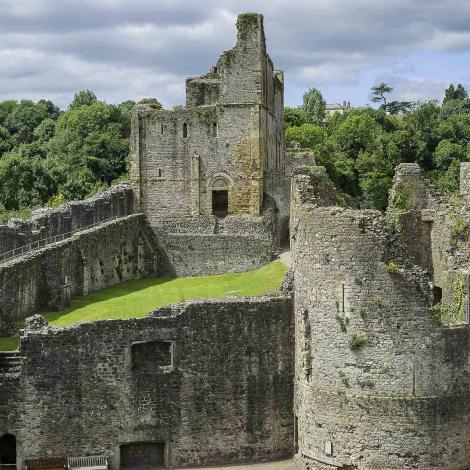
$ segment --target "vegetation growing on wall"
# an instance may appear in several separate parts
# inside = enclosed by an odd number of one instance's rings
[[[464,302],[465,298],[465,275],[461,273],[455,276],[452,282],[452,292],[450,301],[443,300],[433,307],[436,321],[445,326],[461,324],[464,322],[465,318]]]

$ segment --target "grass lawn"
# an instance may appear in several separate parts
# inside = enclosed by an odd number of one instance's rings
[[[19,339],[15,337],[16,338],[6,337],[0,337],[0,351],[16,351],[19,345]]]
[[[78,297],[72,300],[70,309],[62,312],[42,312],[52,326],[64,326],[74,323],[79,323],[107,319],[125,319],[145,316],[155,308],[196,298],[218,298],[228,296],[255,296],[278,290],[284,278],[287,268],[281,261],[275,261],[259,269],[248,272],[187,278],[155,278],[129,281],[85,296]]]

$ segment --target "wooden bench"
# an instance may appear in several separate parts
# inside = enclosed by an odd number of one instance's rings
[[[61,457],[56,458],[55,456],[51,458],[27,459],[24,462],[24,466],[25,470],[62,470],[67,468],[66,462],[65,458]]]
[[[82,469],[91,470],[108,470],[108,461],[106,456],[101,455],[99,456],[73,457],[67,458],[67,464],[68,470]]]

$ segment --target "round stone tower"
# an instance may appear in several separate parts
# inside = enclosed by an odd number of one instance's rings
[[[293,182],[292,231],[293,263],[295,278],[296,373],[295,381],[296,461],[299,468],[318,469],[464,469],[470,466],[470,339],[468,324],[446,329],[436,321],[435,314],[429,307],[432,297],[426,273],[409,262],[405,248],[399,245],[393,226],[384,215],[375,211],[358,211],[321,204],[321,189],[309,175],[297,175]]]

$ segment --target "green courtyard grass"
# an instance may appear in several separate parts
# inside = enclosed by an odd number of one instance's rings
[[[0,337],[0,351],[14,351],[18,349],[19,343],[19,339],[16,337],[13,338],[9,337]]]
[[[287,268],[281,261],[275,261],[259,269],[248,272],[186,278],[155,278],[129,281],[88,295],[74,298],[69,309],[62,312],[42,312],[52,326],[64,326],[74,323],[80,323],[108,319],[125,319],[142,317],[158,307],[181,302],[197,298],[217,298],[229,296],[255,296],[277,291],[282,283]]]
[[[275,261],[259,269],[248,272],[186,278],[155,278],[129,281],[88,295],[73,298],[69,309],[62,312],[41,312],[53,326],[66,326],[70,324],[88,322],[107,319],[125,319],[142,317],[149,313],[156,308],[197,298],[219,298],[229,296],[256,296],[277,291],[280,287],[284,278],[287,268],[281,261]],[[7,351],[16,350],[18,346],[18,338],[0,338],[0,350]]]

